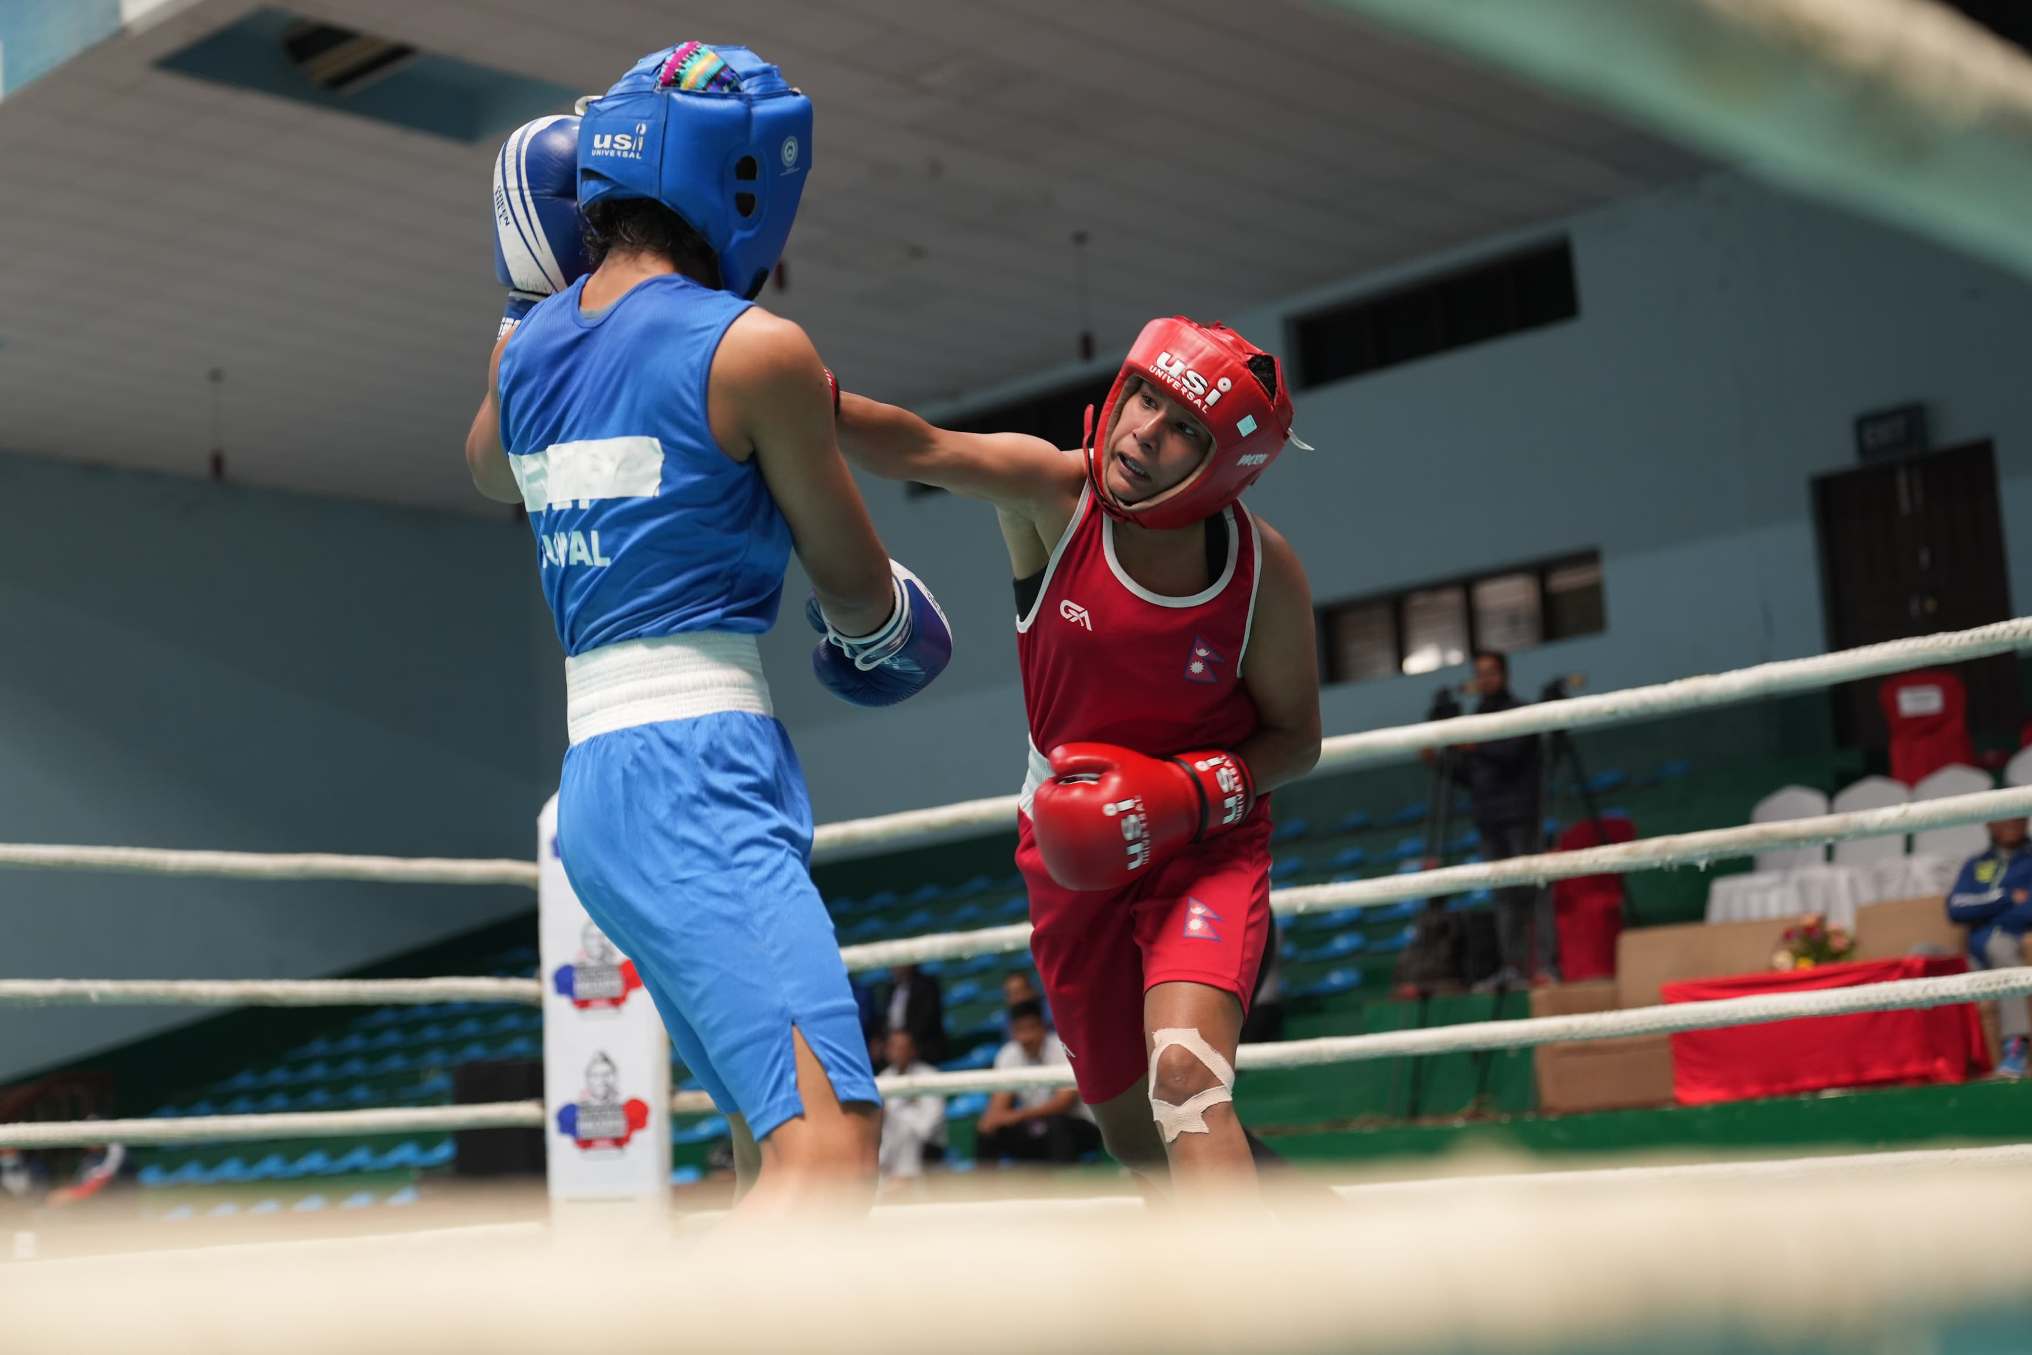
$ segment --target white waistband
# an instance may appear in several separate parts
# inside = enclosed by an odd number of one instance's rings
[[[570,744],[576,745],[599,734],[635,726],[729,712],[774,715],[755,637],[747,634],[697,632],[616,643],[566,658],[567,713]]]
[[[1026,740],[1027,756],[1026,773],[1019,795],[1019,810],[1026,815],[1030,813],[1035,792],[1052,774],[1049,762],[1032,741]]]

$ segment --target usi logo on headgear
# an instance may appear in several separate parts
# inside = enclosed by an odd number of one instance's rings
[[[1176,358],[1168,350],[1159,354],[1153,365],[1153,370],[1169,384],[1183,393],[1203,411],[1211,409],[1232,386],[1232,381],[1224,376],[1212,384],[1203,375],[1188,367],[1183,359]]]
[[[646,145],[648,128],[646,123],[638,121],[632,132],[596,133],[593,139],[593,155],[623,158],[642,159]]]

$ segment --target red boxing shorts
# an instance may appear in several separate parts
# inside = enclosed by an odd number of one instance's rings
[[[1027,886],[1034,929],[1030,944],[1050,1009],[1085,1103],[1100,1103],[1123,1093],[1147,1077],[1143,1006],[1145,991],[1159,983],[1181,981],[1205,984],[1235,995],[1246,1014],[1269,932],[1270,818],[1260,811],[1232,832],[1186,848],[1127,890],[1085,892],[1066,890],[1051,880],[1036,847],[1027,815],[1019,816],[1019,842],[1015,859]]]

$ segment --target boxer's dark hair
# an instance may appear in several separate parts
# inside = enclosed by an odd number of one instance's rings
[[[605,197],[583,210],[589,268],[596,268],[615,250],[651,253],[670,259],[682,273],[717,290],[722,285],[716,255],[698,232],[677,213],[650,199]]]

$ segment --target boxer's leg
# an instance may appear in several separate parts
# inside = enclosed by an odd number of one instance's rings
[[[729,713],[615,731],[576,746],[567,759],[559,845],[589,911],[597,898],[659,1003],[680,1015],[688,1039],[726,1096],[707,1083],[724,1112],[740,1115],[760,1145],[760,1177],[740,1206],[747,1213],[776,1213],[840,1191],[863,1201],[872,1190],[880,1105],[837,941],[806,867],[811,826],[801,776],[779,723],[765,717]]]
[[[1268,819],[1192,848],[1164,865],[1135,906],[1136,936],[1142,952],[1146,987],[1143,1015],[1151,1112],[1177,1187],[1253,1181],[1253,1153],[1233,1105],[1234,1061],[1241,1029],[1269,933]]]
[[[1161,1182],[1167,1169],[1163,1148],[1151,1120],[1143,1076],[1146,1065],[1141,1038],[1142,975],[1129,900],[1125,895],[1065,890],[1052,881],[1037,852],[1027,818],[1020,818],[1017,860],[1029,893],[1033,929],[1031,947],[1052,1016],[1073,1068],[1080,1095],[1095,1118],[1108,1153],[1142,1180]]]

